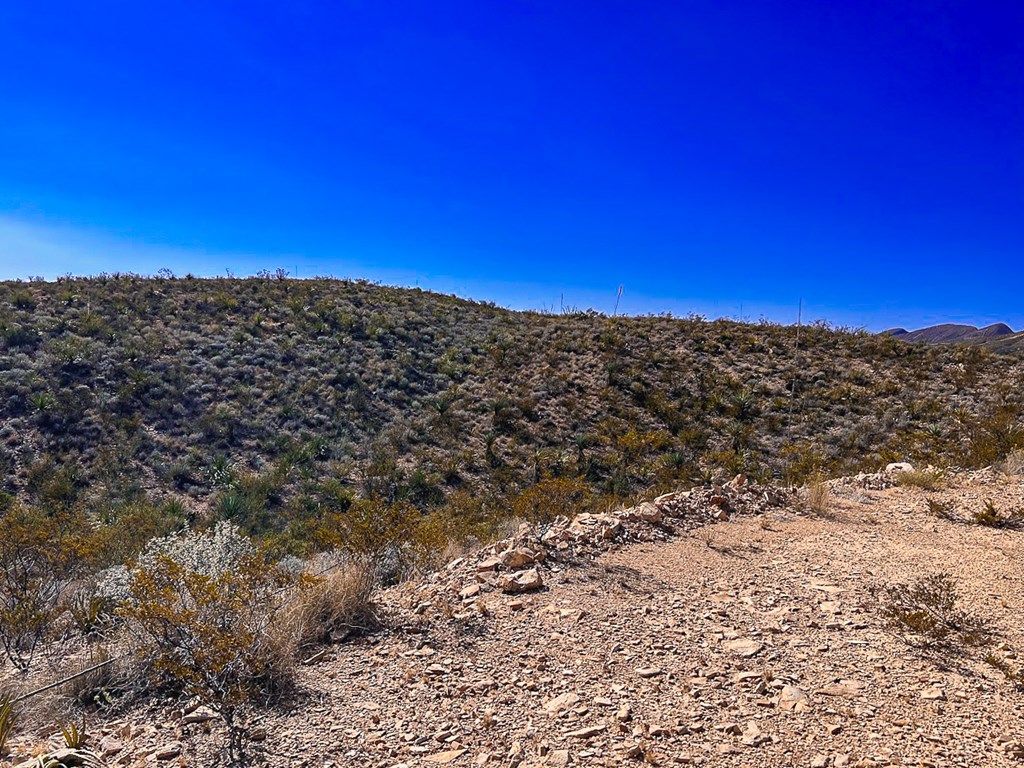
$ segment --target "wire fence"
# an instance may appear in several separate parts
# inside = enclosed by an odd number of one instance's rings
[[[28,692],[12,699],[11,703],[19,703],[38,695],[60,687],[68,683],[104,668],[112,664],[125,658],[131,654],[125,653],[103,661],[79,671],[74,674]]]

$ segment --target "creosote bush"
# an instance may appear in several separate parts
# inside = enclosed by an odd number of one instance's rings
[[[960,608],[955,578],[946,573],[939,573],[922,578],[911,584],[888,585],[874,588],[873,595],[878,602],[878,609],[887,630],[908,645],[925,650],[953,650],[959,645],[975,646],[984,644],[990,639],[990,632],[985,622]]]
[[[1016,529],[1024,526],[1024,509],[1015,509],[1004,512],[998,509],[993,500],[989,499],[984,502],[983,508],[974,512],[972,517],[975,524],[996,528]]]
[[[241,714],[246,703],[271,700],[289,690],[294,668],[294,647],[282,647],[272,633],[279,593],[294,580],[288,572],[272,563],[231,525],[222,523],[207,533],[190,532],[155,541],[127,573],[127,595],[118,610],[138,644],[139,656],[157,688],[199,698],[220,714],[227,728],[226,750],[231,761],[245,761],[246,730]]]
[[[61,611],[61,600],[75,579],[88,569],[95,555],[92,527],[85,517],[74,511],[49,513],[16,504],[0,515],[0,641],[8,658],[17,669],[24,672],[29,669],[37,647],[51,631]]]

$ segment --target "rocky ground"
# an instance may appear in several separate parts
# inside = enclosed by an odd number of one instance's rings
[[[737,766],[1019,766],[1024,764],[1024,693],[984,659],[991,653],[1016,668],[1024,654],[1024,531],[984,527],[968,520],[990,497],[1000,509],[1024,508],[1024,479],[985,472],[953,475],[938,492],[894,486],[884,473],[835,482],[828,505],[813,512],[791,495],[743,484],[671,497],[622,513],[560,522],[548,530],[522,529],[517,537],[459,562],[419,584],[396,587],[380,597],[390,628],[325,650],[301,669],[302,696],[293,709],[254,714],[253,727],[265,764],[276,766],[615,766],[624,764]],[[959,646],[931,656],[909,647],[884,629],[872,586],[907,582],[942,570],[956,577],[962,607],[990,622],[995,634],[987,648]],[[207,765],[220,740],[219,725],[200,710],[184,716],[155,707],[96,729],[111,764]],[[928,500],[950,503],[952,520],[929,511]]]

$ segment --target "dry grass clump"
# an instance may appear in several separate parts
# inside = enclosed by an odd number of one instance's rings
[[[998,466],[999,470],[1005,474],[1010,475],[1024,475],[1024,449],[1017,449],[1010,452],[1004,460]]]
[[[799,496],[799,506],[805,511],[813,515],[822,516],[829,514],[833,499],[833,494],[831,488],[823,476],[818,475],[805,485]]]
[[[947,573],[939,573],[922,578],[911,584],[889,585],[873,589],[872,594],[878,602],[878,609],[887,630],[909,646],[927,650],[952,650],[958,645],[976,646],[984,644],[990,639],[990,631],[985,621],[961,609],[955,579]]]
[[[946,473],[944,470],[932,468],[927,468],[923,469],[914,469],[903,471],[897,475],[897,482],[900,487],[913,487],[928,491],[934,491],[939,489],[945,481],[946,477]]]
[[[366,558],[337,560],[337,555],[334,563],[319,575],[306,577],[288,593],[275,619],[271,634],[292,645],[297,650],[313,645],[344,640],[350,634],[368,631],[378,627],[380,623],[377,609],[371,598],[376,580],[376,569],[373,562]]]

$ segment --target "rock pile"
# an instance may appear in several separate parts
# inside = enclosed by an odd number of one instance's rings
[[[486,593],[520,594],[542,589],[546,574],[560,573],[564,565],[594,559],[603,551],[628,543],[663,541],[680,532],[745,515],[761,515],[767,508],[782,506],[791,501],[791,493],[774,486],[762,486],[739,474],[730,483],[666,494],[633,507],[604,513],[581,513],[572,518],[558,517],[549,524],[522,524],[513,536],[499,541],[471,555],[454,560],[443,569],[415,587],[410,606],[422,613],[439,598],[458,601],[469,608]]]
[[[853,490],[885,490],[899,485],[899,475],[908,471],[913,471],[913,466],[906,462],[889,463],[883,470],[872,473],[859,473],[855,475],[841,477],[828,482],[829,487],[838,492]]]

